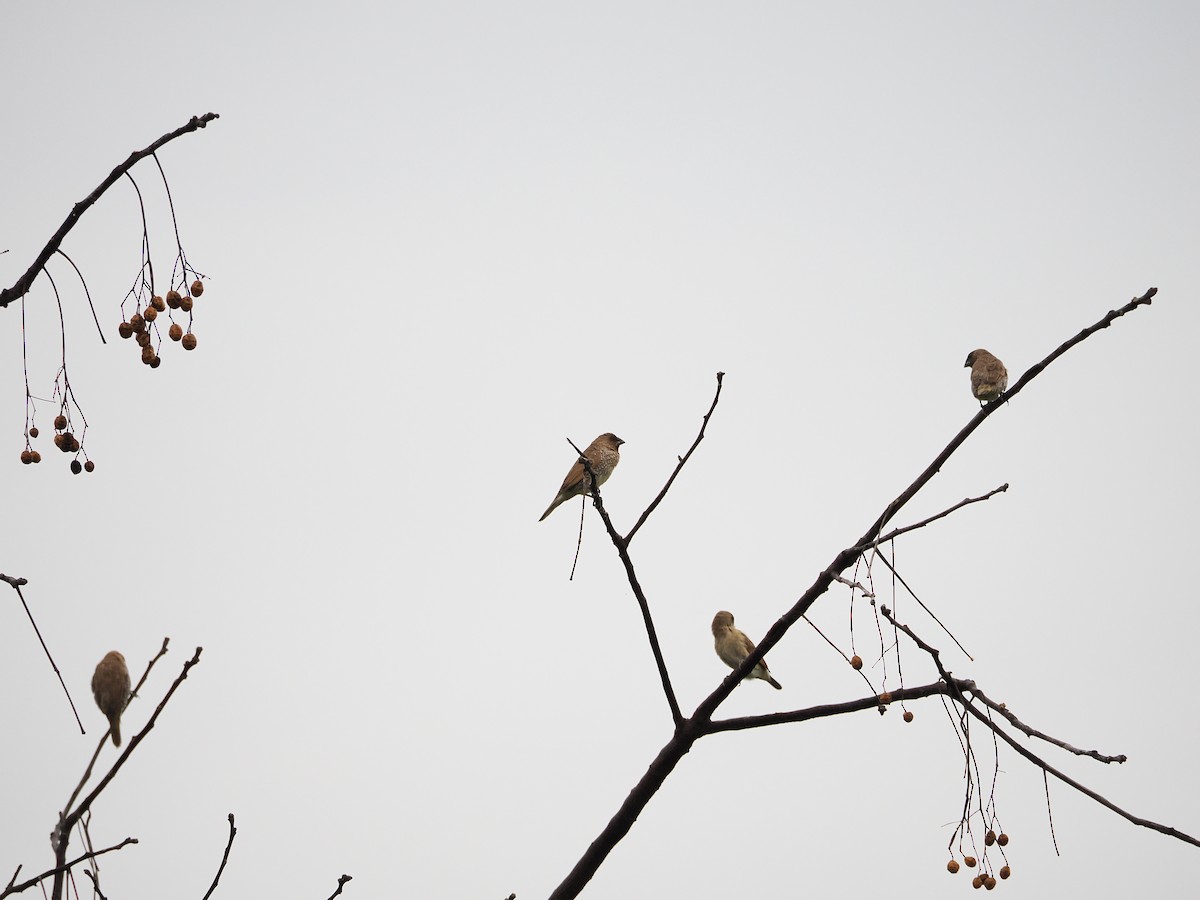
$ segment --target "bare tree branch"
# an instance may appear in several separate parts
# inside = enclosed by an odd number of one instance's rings
[[[616,813],[551,895],[551,900],[566,900],[577,897],[614,847],[623,839],[640,813],[682,758],[711,725],[712,714],[735,688],[830,586],[879,535],[888,522],[933,478],[952,455],[990,415],[1004,405],[998,400],[983,407],[908,487],[890,503],[862,537],[840,552],[793,605],[768,631],[752,652],[696,708],[691,717],[677,724],[676,731],[629,794]],[[1014,388],[1000,399],[1011,398],[1051,363],[1069,349],[1124,314],[1150,302],[1158,289],[1150,288],[1146,293],[1061,345],[1046,358],[1025,373]],[[611,537],[626,566],[627,575],[632,573],[625,544],[602,512]]]
[[[81,735],[86,733],[77,710],[62,675],[47,646],[34,619],[20,588],[28,583],[27,579],[20,577],[13,577],[0,574],[0,580],[10,584],[16,592],[21,602],[48,659],[67,697],[73,713],[81,730]]]
[[[894,702],[919,699],[931,696],[950,694],[950,688],[941,680],[930,684],[911,688],[903,688],[891,691],[881,700],[881,695],[874,695],[856,700],[818,706],[792,711],[711,721],[705,728],[705,734],[749,729],[780,724],[802,722],[815,719],[880,708]]]
[[[127,845],[139,843],[137,838],[128,837],[120,843],[98,851],[86,853],[69,862],[65,862],[21,884],[14,884],[16,875],[6,888],[0,894],[0,898],[19,893],[52,876],[58,877],[80,863],[107,853],[121,849]]]
[[[925,527],[933,522],[945,517],[965,506],[987,500],[996,494],[1006,492],[1010,485],[1006,483],[984,495],[973,498],[967,498],[935,515],[914,524],[897,529],[859,548],[861,551],[884,544],[905,533]]]
[[[344,886],[348,882],[353,879],[350,875],[344,874],[339,877],[337,887],[333,894],[331,894],[328,900],[333,900],[333,898],[341,894]]]
[[[710,409],[703,417],[701,428],[695,440],[685,455],[679,458],[677,466],[660,492],[641,515],[624,539],[626,545],[632,541],[633,537],[664,498],[674,481],[705,436],[705,430],[719,400],[723,382],[724,372],[716,373],[717,387]]]
[[[628,552],[626,541],[617,533],[603,504],[594,470],[586,456],[574,443],[569,441],[578,454],[589,479],[594,504],[624,565],[629,583],[641,610],[648,638],[675,726],[679,728],[684,720],[674,692],[645,594],[641,587]]]
[[[1040,739],[1078,756],[1087,756],[1106,764],[1116,763],[1121,764],[1127,762],[1126,754],[1112,755],[1105,755],[1093,750],[1084,750],[1046,734],[1025,724],[1019,719],[1003,704],[999,704],[990,699],[979,688],[973,688],[971,692],[974,697],[1004,717],[1016,728],[1030,737]]]
[[[228,861],[230,851],[237,832],[233,813],[229,813],[228,818],[230,832],[221,863],[210,887],[202,899],[203,900],[208,900],[218,886],[219,880],[225,868]]]
[[[210,112],[201,116],[193,116],[187,124],[162,136],[142,150],[133,152],[125,161],[117,166],[97,188],[83,200],[76,203],[58,230],[51,238],[30,267],[13,286],[0,291],[0,308],[6,307],[13,301],[25,295],[40,272],[82,215],[118,180],[122,177],[140,160],[155,153],[155,151],[176,138],[203,128],[210,122],[218,118],[218,114]]]

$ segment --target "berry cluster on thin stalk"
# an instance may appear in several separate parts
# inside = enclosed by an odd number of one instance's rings
[[[48,271],[43,270],[53,289],[59,314],[61,343],[60,365],[54,379],[51,399],[45,402],[56,404],[58,412],[53,421],[55,431],[54,444],[64,454],[72,456],[69,467],[73,474],[94,471],[95,465],[87,456],[83,446],[88,421],[76,399],[68,374],[66,355],[66,334],[61,299],[56,283]],[[26,330],[25,300],[22,296],[21,307],[22,348],[26,401],[25,448],[20,455],[21,462],[26,465],[41,463],[41,454],[31,443],[41,435],[36,423],[37,403],[29,387]],[[82,428],[78,428],[75,423],[76,416]]]
[[[155,280],[144,204],[140,190],[130,174],[125,173],[137,192],[143,225],[141,264],[133,285],[121,304],[122,321],[117,330],[122,339],[134,338],[139,347],[141,362],[154,370],[161,365],[162,337],[160,315],[164,313],[170,324],[166,332],[171,341],[179,342],[187,352],[196,349],[197,339],[193,331],[194,303],[204,292],[203,275],[191,266],[183,249],[169,185],[157,155],[152,154],[166,190],[176,242],[177,251],[165,296],[155,293]],[[186,314],[186,321],[183,325],[175,318]],[[133,314],[127,315],[128,305],[133,307]]]

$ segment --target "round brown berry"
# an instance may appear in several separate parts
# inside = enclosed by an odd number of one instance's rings
[[[166,297],[166,304],[173,309],[179,308],[181,297],[180,293],[173,289],[167,292]]]
[[[136,343],[143,348],[149,346],[151,341],[151,337],[149,333],[145,331],[143,331],[136,336]]]
[[[155,355],[148,364],[152,369],[157,369],[161,364],[161,357]]]
[[[182,337],[182,345],[184,349],[189,351],[195,349],[197,345],[197,340],[195,335],[189,332]]]
[[[32,463],[32,453],[28,448],[20,453],[20,460],[23,464],[28,465]]]
[[[121,322],[118,328],[118,331],[121,338],[126,339],[130,338],[133,334],[133,328],[129,322]]]
[[[141,358],[143,363],[149,364],[155,355],[154,349],[147,345],[142,347]]]
[[[1000,870],[999,874],[1001,879],[1005,880],[1009,878],[1011,874],[1011,870],[1008,865],[1004,865]]]
[[[989,830],[985,836],[984,842],[986,846],[990,846],[994,844],[996,840],[996,834],[993,830]]]
[[[29,433],[30,437],[35,438],[39,437],[39,430],[36,426],[29,428]]]
[[[32,462],[35,464],[40,463],[42,459],[40,452],[36,450],[31,451]]]
[[[139,333],[145,330],[145,322],[142,316],[135,312],[130,318],[129,323],[134,333]]]
[[[77,452],[80,448],[80,444],[77,438],[68,432],[64,434],[63,448],[65,452]]]
[[[978,889],[982,887],[983,883],[982,877],[977,875],[973,878],[971,883],[973,888]]]
[[[984,885],[986,889],[990,891],[994,889],[997,883],[996,879],[992,876],[989,875],[984,878]]]
[[[190,287],[190,292],[194,297],[198,297],[202,295],[204,291],[204,284],[198,279],[193,281]]]
[[[54,438],[54,442],[57,447],[61,447],[63,442],[63,436],[60,432],[59,434],[55,434]]]
[[[159,312],[165,311],[166,307],[166,304],[163,297],[156,295],[152,297],[151,304],[154,309]]]
[[[907,723],[911,723],[914,718],[914,714],[910,711],[906,710],[903,715],[903,720]]]
[[[157,318],[158,310],[152,305],[144,309],[143,317],[147,323],[152,322]]]
[[[970,868],[974,868],[977,863],[976,859],[972,856],[965,856],[963,860],[966,866]]]
[[[892,700],[892,696],[890,692],[884,692],[878,695],[878,702],[882,705],[889,704]]]
[[[179,306],[180,309],[185,312],[190,312],[193,308],[193,300],[191,296],[185,296],[180,299]]]
[[[60,414],[54,418],[54,426],[56,430],[61,431],[67,427],[67,421],[65,416]]]
[[[863,662],[860,656],[854,655],[850,660],[850,664],[854,670],[862,670]]]
[[[168,334],[171,340],[176,341],[180,341],[183,335],[183,330],[179,323],[172,323],[169,329]]]
[[[1009,842],[1009,836],[1005,833],[1000,833],[997,838],[997,842],[1001,847],[1006,846]]]
[[[70,465],[70,469],[72,474],[79,475],[82,471],[82,464],[77,460],[73,460]]]
[[[949,860],[946,867],[947,871],[951,874],[956,874],[960,868],[959,863],[953,858]]]
[[[94,461],[89,460],[84,463],[83,469],[89,473],[93,472],[95,468]]]

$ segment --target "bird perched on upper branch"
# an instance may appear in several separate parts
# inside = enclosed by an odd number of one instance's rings
[[[734,626],[734,617],[729,611],[719,611],[713,619],[712,628],[716,653],[730,668],[736,669],[755,648],[755,644],[739,629]],[[781,684],[772,677],[768,669],[765,659],[761,659],[745,678],[756,678],[764,680],[777,689],[782,689]]]
[[[625,442],[610,432],[599,436],[585,449],[584,454],[590,464],[599,485],[603,485],[608,479],[619,462],[619,446]],[[568,499],[577,496],[590,493],[590,488],[588,475],[581,461],[577,460],[567,474],[555,498],[538,520],[543,521],[551,512]]]
[[[98,707],[110,723],[113,746],[117,747],[121,746],[120,717],[130,697],[131,683],[124,656],[119,651],[111,651],[105,655],[96,668],[92,680],[92,689]]]
[[[1001,361],[987,350],[975,349],[967,356],[964,367],[971,367],[971,386],[973,396],[982,403],[996,401],[1007,388],[1008,378],[1006,369]]]

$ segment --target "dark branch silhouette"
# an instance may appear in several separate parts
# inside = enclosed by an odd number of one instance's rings
[[[327,900],[331,900],[342,893],[344,885],[352,879],[352,876],[344,874],[339,877],[336,890],[330,896]]]
[[[216,889],[218,885],[219,881],[228,861],[231,848],[237,832],[234,815],[231,812],[228,816],[228,821],[230,830],[229,835],[221,863],[211,885],[202,900],[208,900]]]
[[[162,136],[142,150],[136,151],[120,164],[85,198],[74,206],[60,227],[50,239],[29,268],[10,288],[0,290],[0,309],[6,306],[25,295],[40,272],[84,213],[114,184],[130,170],[140,160],[152,155],[161,147],[179,137],[206,127],[208,123],[218,118],[218,114],[210,112],[201,116],[193,116],[187,124]]]
[[[21,602],[48,659],[67,697],[73,713],[80,728],[82,734],[87,734],[61,673],[48,648],[33,617],[21,590],[22,586],[28,584],[27,578],[19,577],[12,577],[0,573],[0,580],[9,584],[16,592]]]
[[[840,552],[746,657],[695,710],[690,718],[680,719],[672,707],[676,730],[613,816],[551,896],[551,900],[574,898],[581,892],[614,847],[623,839],[647,804],[696,740],[718,727],[712,720],[713,713],[735,688],[857,558],[877,541],[883,529],[937,473],[955,452],[989,416],[996,412],[1063,353],[1132,310],[1150,303],[1158,289],[1150,288],[1143,296],[1106,315],[1103,319],[1064,343],[1024,373],[1012,389],[993,402],[983,406],[909,486],[892,501],[859,539]],[[628,538],[622,538],[614,529],[596,490],[593,499],[624,565],[631,587],[642,609],[668,698],[673,696],[653,631],[651,617],[628,553]],[[936,659],[946,690],[931,690],[932,694],[948,692],[970,712],[988,722],[962,695],[961,690]],[[674,479],[674,474],[630,533],[630,537],[663,498]],[[1078,785],[1080,789],[1139,824],[1155,826],[1130,816]],[[898,691],[885,698],[856,702],[882,706],[902,693]],[[1155,829],[1194,842],[1187,835],[1159,826]],[[758,727],[762,722],[756,717],[740,727]],[[812,711],[797,711],[789,715],[812,715]],[[1037,758],[1020,747],[1022,754],[1033,760]],[[1047,767],[1057,777],[1066,777]],[[998,732],[1007,741],[1006,733]]]
[[[68,862],[64,862],[28,881],[16,885],[15,881],[20,870],[20,866],[6,888],[0,892],[0,898],[19,893],[37,884],[51,876],[58,877],[75,866],[81,863],[113,851],[119,850],[128,845],[139,843],[136,838],[128,837],[120,843],[100,850],[83,854],[77,858]]]

